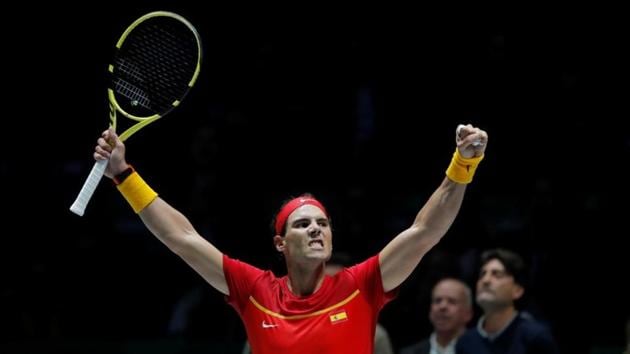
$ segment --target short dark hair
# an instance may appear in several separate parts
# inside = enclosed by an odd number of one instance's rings
[[[495,259],[502,263],[507,273],[513,277],[515,282],[525,288],[526,286],[526,273],[524,259],[518,254],[510,250],[501,248],[496,248],[494,249],[487,250],[481,254],[481,267],[485,266],[489,262],[494,259]]]

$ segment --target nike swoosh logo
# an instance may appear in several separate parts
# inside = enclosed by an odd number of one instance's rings
[[[270,324],[266,323],[263,319],[262,324],[262,328],[266,328],[264,329],[278,327],[278,325],[276,324]]]

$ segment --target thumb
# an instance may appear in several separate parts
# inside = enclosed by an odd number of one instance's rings
[[[119,137],[116,133],[112,127],[110,127],[106,132],[107,134],[106,139],[110,146],[114,147],[118,147],[123,145],[123,144]]]

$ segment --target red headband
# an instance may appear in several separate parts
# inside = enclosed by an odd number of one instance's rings
[[[289,215],[295,210],[300,207],[304,205],[313,205],[317,207],[323,211],[327,215],[328,215],[325,208],[320,202],[315,199],[311,197],[299,197],[293,199],[286,204],[279,212],[276,217],[275,228],[276,234],[280,235],[287,220]]]

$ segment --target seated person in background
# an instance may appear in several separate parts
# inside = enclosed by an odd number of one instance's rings
[[[511,251],[503,249],[492,249],[483,253],[481,257],[481,268],[476,287],[476,301],[483,311],[483,315],[479,320],[476,327],[468,330],[456,343],[456,354],[492,354],[496,353],[509,354],[555,354],[559,353],[557,346],[548,328],[534,320],[531,315],[523,315],[516,310],[515,302],[523,296],[525,289],[524,285],[525,267],[523,259],[517,254]]]
[[[463,282],[454,278],[444,278],[436,283],[432,290],[429,318],[433,326],[434,330],[430,337],[402,349],[400,354],[454,354],[456,341],[466,330],[467,323],[471,320],[473,315],[472,302],[472,293],[470,288]]]

